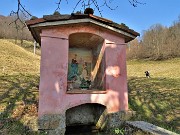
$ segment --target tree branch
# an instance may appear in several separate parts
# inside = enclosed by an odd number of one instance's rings
[[[77,7],[82,0],[79,0],[76,4],[74,8],[73,9],[73,13]],[[83,0],[83,1],[84,1],[85,0]]]
[[[62,0],[58,0],[60,1],[56,3],[57,5],[57,7],[55,11],[61,10],[60,9],[60,7]],[[68,0],[66,0],[66,1],[68,5]]]
[[[28,18],[28,16],[32,16],[22,5],[20,0],[17,0],[18,4],[17,2],[17,7],[18,7],[16,11],[11,11],[10,16],[15,16],[15,20],[8,25],[10,25],[14,23],[15,23],[17,29],[18,27],[18,21],[20,21],[24,26],[25,28],[26,25],[24,21],[24,19],[23,21],[21,17],[20,16],[21,12],[22,13],[24,17]]]
[[[92,0],[94,5],[102,17],[102,10],[100,10],[100,8],[96,0]]]
[[[98,4],[98,0],[78,0],[75,5],[72,12],[75,12],[76,9],[79,4],[81,3],[81,6],[85,9],[87,7],[89,7],[94,6],[95,8],[95,10],[96,8],[102,17],[102,12],[101,8],[105,6],[106,8],[107,6],[110,10],[114,10],[119,7],[117,6],[114,8],[113,8],[109,5],[111,4],[113,0],[101,0],[102,4],[103,3],[101,6]],[[32,16],[25,8],[21,3],[21,0],[17,0],[17,4],[18,2],[17,6],[17,8],[18,6],[17,11],[13,11],[12,10],[11,15],[16,15],[17,17],[14,22],[17,22],[19,19],[22,23],[23,22],[20,17],[20,15],[19,17],[20,11],[24,16],[29,15],[27,16]],[[143,4],[143,5],[146,3],[141,3],[140,0],[128,0],[131,5],[135,7],[139,6],[137,5],[139,4]],[[61,9],[61,4],[63,0],[62,0],[58,0],[57,4],[56,2],[57,6],[57,7],[55,11],[56,11]],[[69,0],[64,0],[65,1],[67,2],[68,5]]]
[[[137,0],[128,0],[131,5],[135,7],[139,6],[138,5],[138,4],[142,4],[143,5],[147,3],[142,3]]]

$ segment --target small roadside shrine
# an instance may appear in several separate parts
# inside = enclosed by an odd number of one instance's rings
[[[126,44],[138,36],[140,34],[129,28],[124,24],[118,24],[110,20],[90,14],[73,14],[69,15],[46,15],[41,18],[37,18],[26,22],[26,23],[34,38],[41,46],[40,80],[39,95],[39,106],[38,111],[39,125],[39,129],[47,129],[52,134],[65,134],[66,127],[80,124],[83,125],[94,124],[98,129],[102,129],[106,122],[106,127],[110,128],[113,126],[118,126],[120,120],[119,116],[122,111],[128,111],[128,96],[127,83],[126,60]]]

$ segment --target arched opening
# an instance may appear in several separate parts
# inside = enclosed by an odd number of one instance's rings
[[[103,90],[105,89],[104,82],[104,70],[105,66],[104,53],[105,49],[104,44],[104,39],[101,37],[91,33],[74,33],[69,36],[69,48],[68,69],[68,86],[67,90],[69,91],[74,90]]]
[[[76,135],[74,134],[92,133],[99,132],[99,130],[103,124],[104,121],[106,116],[106,107],[102,105],[95,103],[86,103],[88,104],[84,104],[68,109],[66,112],[66,133],[67,135],[72,134]]]
[[[90,49],[95,48],[99,45],[103,43],[104,39],[101,37],[97,35],[90,33],[74,33],[70,35],[69,38],[69,47],[72,48],[76,48],[74,47],[81,48],[85,48]]]

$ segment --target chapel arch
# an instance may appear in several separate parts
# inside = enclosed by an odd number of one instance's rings
[[[69,48],[68,69],[68,89],[66,90],[83,90],[81,89],[90,90],[104,90],[104,69],[105,65],[104,54],[105,49],[104,44],[104,38],[92,33],[80,32],[76,33],[73,33],[69,35]]]
[[[73,130],[73,133],[80,132],[87,132],[93,129],[94,127],[97,130],[101,129],[104,123],[107,116],[106,110],[106,106],[96,103],[85,103],[87,104],[82,104],[68,109],[67,111],[66,109],[66,133],[72,133]],[[85,130],[87,131],[82,131],[82,129]]]

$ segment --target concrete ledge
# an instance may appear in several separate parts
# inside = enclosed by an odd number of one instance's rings
[[[149,133],[153,135],[179,135],[175,133],[160,127],[153,125],[153,124],[142,121],[126,121],[126,125],[127,123],[128,125],[139,129],[145,132]]]

